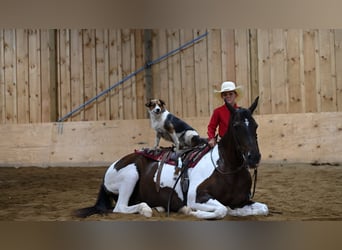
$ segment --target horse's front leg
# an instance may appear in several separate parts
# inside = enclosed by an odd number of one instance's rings
[[[269,210],[268,209],[267,205],[262,203],[256,202],[251,203],[253,204],[245,205],[244,207],[240,208],[232,209],[228,207],[227,206],[228,211],[228,215],[233,216],[242,216],[261,215],[268,215]]]
[[[215,199],[212,199],[212,198],[207,201],[203,203],[193,203],[188,205],[195,211],[190,212],[191,215],[193,215],[198,218],[203,219],[220,219],[224,218],[227,214],[228,208]]]
[[[185,206],[181,207],[178,211],[178,213],[181,213],[186,215],[190,215],[192,211],[192,209],[191,208],[187,206]],[[160,206],[161,207],[154,207],[154,208],[157,212],[162,213],[166,212],[166,209],[165,208]]]
[[[198,193],[196,187],[192,186],[189,190],[188,197],[188,206],[193,210],[190,214],[198,218],[203,219],[220,219],[226,216],[227,212],[227,207],[220,203],[218,200],[214,199],[204,192]],[[202,199],[199,199],[199,195],[201,195]]]

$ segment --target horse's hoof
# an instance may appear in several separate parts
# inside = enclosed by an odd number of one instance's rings
[[[152,217],[153,212],[151,208],[145,203],[141,203],[140,208],[140,214],[141,214],[146,217]]]
[[[228,214],[232,216],[253,216],[264,215],[268,215],[268,209],[267,205],[257,202],[252,203],[254,204],[249,205],[245,205],[245,206],[241,208],[231,209],[228,206]]]
[[[157,207],[153,208],[158,212],[161,213],[165,212],[165,208],[160,206],[161,207]]]
[[[252,205],[252,206],[254,210],[255,212],[256,210],[256,215],[268,215],[269,212],[268,207],[267,205],[262,203],[256,202],[253,204]]]
[[[192,209],[191,208],[187,206],[182,206],[184,207],[180,208],[178,212],[181,213],[185,214],[186,215],[190,215],[192,211]]]

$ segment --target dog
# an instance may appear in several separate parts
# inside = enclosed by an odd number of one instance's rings
[[[203,143],[207,143],[205,139],[200,137],[197,131],[185,122],[177,117],[171,113],[166,109],[166,105],[164,101],[160,99],[150,99],[145,105],[148,109],[150,116],[151,126],[156,132],[155,143],[154,147],[155,149],[159,147],[160,139],[162,138],[167,141],[173,142],[176,148],[176,151],[186,148],[193,147]]]

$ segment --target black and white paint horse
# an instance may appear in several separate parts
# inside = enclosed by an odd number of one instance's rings
[[[226,101],[226,105],[232,114],[228,131],[214,148],[204,155],[195,167],[188,169],[189,184],[187,197],[184,197],[180,183],[176,183],[175,172],[175,166],[165,163],[159,177],[161,181],[157,181],[157,170],[161,163],[136,153],[130,154],[115,162],[107,169],[99,193],[96,205],[75,211],[75,215],[79,217],[85,217],[95,214],[104,214],[109,212],[120,213],[139,213],[147,217],[152,217],[152,208],[170,208],[170,210],[192,215],[201,219],[220,219],[228,215],[237,216],[260,215],[268,215],[268,206],[251,200],[252,178],[248,168],[257,168],[261,158],[257,141],[257,124],[252,115],[258,103],[258,97],[248,109],[243,108],[235,109]],[[113,208],[113,199],[116,203]],[[160,184],[157,189],[156,183]]]

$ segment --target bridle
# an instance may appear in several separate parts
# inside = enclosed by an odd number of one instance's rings
[[[238,172],[244,168],[247,168],[248,170],[248,165],[247,165],[244,160],[242,164],[243,165],[241,165],[236,169],[228,171],[224,171],[220,169],[220,164],[214,162],[213,155],[213,149],[211,149],[211,161],[214,167],[220,174],[225,175],[230,175],[238,173]]]

